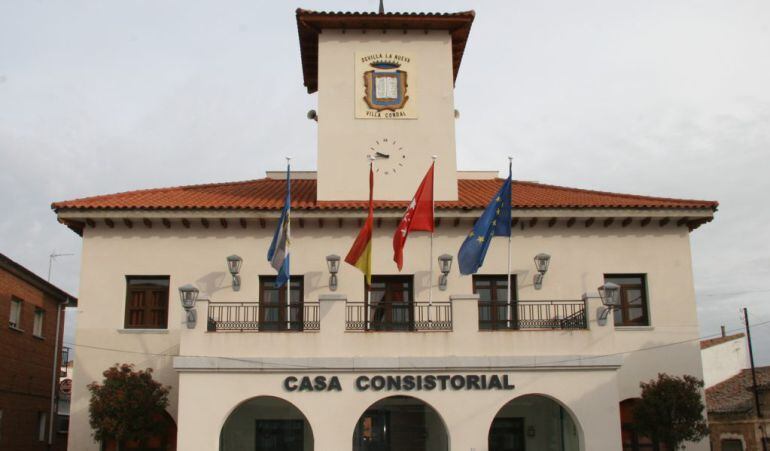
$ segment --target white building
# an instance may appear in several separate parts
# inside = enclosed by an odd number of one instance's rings
[[[722,331],[722,336],[701,341],[700,345],[703,368],[703,380],[706,389],[739,374],[744,369],[749,368],[749,359],[745,337],[743,333],[730,335],[726,335],[723,326]]]
[[[628,407],[639,394],[639,385],[660,373],[702,375],[689,240],[690,232],[713,218],[716,202],[615,194],[522,182],[513,183],[512,290],[507,300],[507,239],[494,238],[479,275],[462,276],[452,267],[443,290],[429,268],[439,254],[455,255],[477,218],[503,182],[496,174],[456,170],[454,83],[475,13],[421,14],[324,13],[296,11],[305,84],[309,92],[318,91],[318,173],[299,173],[292,181],[291,303],[287,303],[285,290],[275,288],[275,272],[266,257],[287,188],[281,171],[259,180],[131,192],[54,203],[57,218],[84,238],[69,449],[87,451],[100,449],[89,434],[87,385],[116,361],[154,368],[158,380],[172,386],[169,435],[156,444],[186,451],[237,450],[441,450],[464,451],[649,449],[628,431]],[[436,229],[432,246],[429,234],[413,232],[407,241],[403,272],[393,264],[391,243],[395,227],[432,160],[436,154]],[[368,303],[363,274],[344,262],[338,270],[336,291],[331,289],[327,255],[346,255],[367,213],[369,155],[380,152],[375,167],[372,302]],[[604,310],[595,290],[607,281],[621,285],[621,306],[601,322]],[[177,293],[185,283],[198,287],[197,322],[187,324]],[[540,286],[536,288],[534,256],[546,252],[553,258]],[[225,258],[234,253],[242,258],[237,288]],[[707,450],[706,441],[689,445],[688,450]]]

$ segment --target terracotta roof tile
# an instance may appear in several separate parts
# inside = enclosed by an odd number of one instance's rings
[[[703,340],[700,343],[700,349],[705,349],[721,344],[734,340],[742,338],[745,336],[743,333],[737,333],[739,334],[730,335],[722,337],[722,336],[715,338]]]
[[[706,394],[707,408],[709,413],[741,413],[748,412],[753,409],[752,377],[750,369],[744,369],[738,374],[712,387],[706,389]],[[770,366],[756,368],[757,382],[760,390],[767,389],[770,384]]]
[[[69,209],[116,209],[121,210],[198,209],[279,210],[282,206],[286,181],[277,179],[259,179],[247,181],[141,190],[90,197],[53,203],[52,208],[56,210]],[[668,209],[703,209],[716,210],[718,203],[711,201],[675,199],[612,193],[571,188],[528,182],[515,181],[512,188],[512,200],[515,208],[552,208],[563,209],[601,208]],[[483,209],[502,183],[502,179],[458,180],[459,199],[455,201],[436,201],[436,209]],[[300,210],[341,210],[362,209],[366,207],[366,201],[316,201],[316,180],[309,179],[292,180],[292,208]],[[408,202],[396,201],[374,201],[377,209],[403,209]]]

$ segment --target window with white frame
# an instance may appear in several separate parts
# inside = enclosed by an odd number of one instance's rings
[[[35,309],[33,328],[33,335],[42,338],[43,336],[43,327],[45,312],[43,309]]]
[[[22,308],[23,301],[17,298],[12,298],[11,300],[10,307],[9,326],[16,329],[20,329]]]

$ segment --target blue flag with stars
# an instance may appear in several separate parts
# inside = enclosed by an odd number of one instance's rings
[[[511,236],[511,213],[512,209],[511,188],[512,180],[510,164],[509,166],[509,176],[487,206],[482,214],[476,221],[472,230],[461,246],[458,255],[460,273],[464,275],[475,274],[482,265],[490,243],[493,236]]]

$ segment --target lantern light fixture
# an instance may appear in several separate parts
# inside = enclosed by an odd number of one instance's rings
[[[534,258],[535,265],[537,272],[534,276],[533,281],[534,288],[538,290],[541,289],[544,276],[548,270],[550,262],[551,256],[545,253],[538,253]]]
[[[194,329],[197,319],[197,313],[195,309],[195,305],[200,291],[194,286],[189,283],[179,287],[179,292],[181,304],[186,313],[186,322],[188,329]]]
[[[232,277],[232,287],[233,291],[239,291],[241,284],[240,271],[242,264],[242,258],[237,255],[231,255],[227,257],[227,264],[228,270]]]
[[[339,270],[340,262],[340,256],[335,254],[331,254],[326,256],[327,267],[330,274],[329,283],[329,289],[332,291],[336,291],[338,284],[337,274]]]
[[[600,314],[599,319],[605,320],[610,311],[617,309],[620,305],[620,285],[610,282],[608,282],[597,289],[604,308],[603,312]]]
[[[447,254],[443,254],[438,257],[439,267],[441,274],[439,277],[439,289],[443,291],[447,289],[448,274],[450,273],[453,259],[452,255]]]

